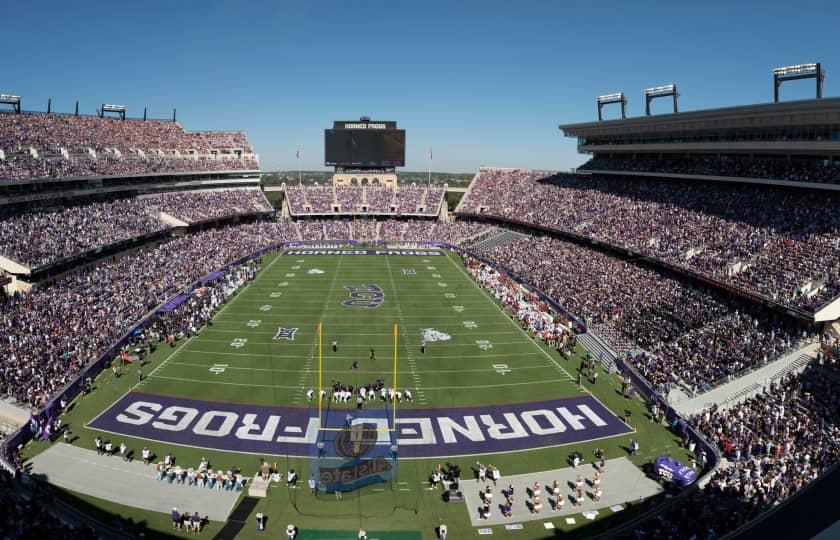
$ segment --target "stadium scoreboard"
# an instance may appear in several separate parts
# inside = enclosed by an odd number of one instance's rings
[[[347,121],[335,121],[333,127],[325,130],[325,165],[344,168],[391,168],[405,166],[405,130],[398,129],[396,121],[372,121],[364,116],[361,120]]]

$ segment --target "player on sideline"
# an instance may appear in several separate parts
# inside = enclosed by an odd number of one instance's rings
[[[331,347],[333,352],[336,353],[337,351],[338,344],[337,340],[332,340],[331,343]]]
[[[313,400],[314,396],[314,390],[310,388],[306,393],[306,397],[308,402],[310,402]]]

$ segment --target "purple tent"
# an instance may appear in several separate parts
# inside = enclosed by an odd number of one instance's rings
[[[697,480],[697,474],[691,467],[684,465],[672,457],[665,455],[657,456],[654,463],[656,473],[660,478],[670,481],[680,487],[687,487]]]

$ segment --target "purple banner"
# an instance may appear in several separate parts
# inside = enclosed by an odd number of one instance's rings
[[[188,294],[181,293],[177,295],[170,300],[160,308],[159,312],[170,312],[175,310],[189,298]]]
[[[438,458],[526,450],[568,444],[629,433],[631,429],[596,399],[589,395],[540,402],[474,407],[444,408],[418,408],[408,405],[398,409],[395,422],[383,418],[380,401],[368,412],[347,408],[335,408],[319,420],[316,407],[302,408],[215,402],[133,392],[124,396],[89,424],[94,429],[151,440],[210,449],[276,455],[309,456],[311,448],[321,439],[320,421],[325,427],[344,428],[349,414],[350,423],[371,423],[383,428],[375,444],[390,445],[392,439],[398,441],[399,456],[405,458]]]

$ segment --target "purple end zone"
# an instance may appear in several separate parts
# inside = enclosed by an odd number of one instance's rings
[[[475,407],[414,409],[409,405],[397,410],[396,431],[390,435],[398,441],[400,458],[439,458],[534,449],[580,442],[628,433],[632,430],[591,395],[546,401]],[[95,429],[145,439],[224,451],[307,457],[319,436],[319,422],[316,409],[214,402],[132,392],[121,398],[88,425]],[[332,422],[342,422],[348,412],[357,421],[383,422],[382,407],[378,401],[367,417],[354,409],[333,410],[328,417],[328,427],[343,427]]]

